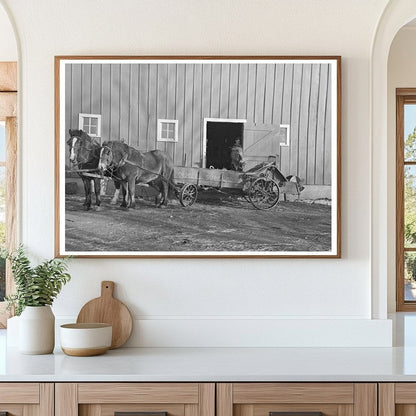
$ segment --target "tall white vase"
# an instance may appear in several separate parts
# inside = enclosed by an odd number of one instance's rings
[[[26,306],[21,315],[19,321],[19,351],[24,354],[48,354],[53,352],[55,335],[55,318],[50,306]]]

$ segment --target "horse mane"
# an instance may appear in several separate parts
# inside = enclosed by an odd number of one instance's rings
[[[103,142],[102,146],[104,147],[105,146],[109,147],[113,150],[115,149],[123,153],[128,154],[130,153],[130,149],[132,149],[132,148],[123,142],[116,140],[109,140],[111,141],[107,141]]]
[[[82,134],[80,134],[80,138],[85,140],[87,141],[94,142],[94,139],[89,136],[85,131],[81,130],[78,131]]]
[[[125,153],[129,154],[130,152],[131,147],[125,143],[121,141],[115,141],[120,148],[121,146],[122,151]]]
[[[69,133],[71,137],[81,137],[83,133],[86,133],[82,130],[78,129],[69,129]]]
[[[84,131],[85,130],[79,129],[69,129],[69,133],[71,137],[77,137],[83,139],[90,140],[88,141],[93,141],[95,140]]]
[[[142,152],[139,150],[119,140],[112,140],[103,142],[102,147],[109,147],[113,152],[115,151],[120,153],[120,160],[125,159],[129,159],[138,161],[142,159]]]
[[[95,138],[93,138],[87,133],[81,129],[69,129],[70,139],[70,140],[74,137],[78,137],[79,139],[84,140],[91,143],[92,145],[97,147],[101,147],[101,143]]]

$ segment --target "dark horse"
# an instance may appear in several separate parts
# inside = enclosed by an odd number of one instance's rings
[[[173,163],[169,155],[162,151],[156,150],[144,153],[126,144],[119,141],[108,141],[103,144],[100,157],[99,168],[103,171],[110,169],[116,169],[118,177],[122,180],[122,188],[123,198],[122,207],[135,208],[135,183],[149,184],[159,192],[156,198],[156,207],[167,206],[170,186],[174,186],[174,174]]]
[[[90,137],[87,133],[82,130],[73,130],[69,129],[70,139],[66,142],[69,146],[70,156],[70,161],[74,170],[85,170],[85,172],[78,172],[84,184],[85,197],[84,206],[86,210],[91,209],[92,197],[92,183],[94,183],[94,190],[96,198],[96,207],[99,208],[101,203],[100,193],[101,189],[101,178],[99,177],[88,176],[88,173],[97,174],[99,173],[98,166],[100,156],[101,146],[96,140]],[[114,180],[116,190],[112,202],[116,204],[120,188],[120,181]],[[106,172],[107,177],[112,172]]]

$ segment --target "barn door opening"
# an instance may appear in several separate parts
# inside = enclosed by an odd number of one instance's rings
[[[224,121],[206,121],[206,152],[205,167],[212,167],[218,169],[231,169],[231,149],[238,139],[243,146],[244,120],[238,121],[230,121],[225,119]]]

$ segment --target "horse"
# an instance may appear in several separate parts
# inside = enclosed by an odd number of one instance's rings
[[[101,146],[96,140],[90,137],[87,133],[82,130],[75,130],[69,129],[69,133],[70,137],[67,142],[70,154],[69,159],[72,166],[80,170],[87,170],[93,173],[94,171],[99,172],[98,168]],[[89,176],[82,172],[78,172],[83,182],[85,194],[85,199],[83,204],[86,210],[90,210],[92,201],[92,183],[94,183],[94,189],[96,200],[96,208],[99,209],[101,202],[100,194],[101,188],[101,178]],[[120,190],[120,181],[113,178],[116,190],[111,203],[116,205]],[[106,172],[105,176],[112,176],[112,172]]]
[[[169,189],[174,186],[174,172],[173,163],[169,155],[163,151],[157,150],[146,152],[142,152],[120,141],[108,141],[103,143],[99,160],[99,168],[102,172],[108,169],[116,169],[118,177],[122,180],[122,187],[123,201],[121,206],[125,208],[135,208],[135,187],[136,183],[143,184],[148,184],[157,190],[158,194],[155,201],[158,208],[166,207],[168,202]]]

